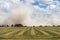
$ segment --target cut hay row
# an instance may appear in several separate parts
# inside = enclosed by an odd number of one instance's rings
[[[44,30],[50,34],[50,36],[58,34],[59,36],[60,34],[59,32],[55,32],[59,30],[55,27],[49,27],[51,28],[47,27],[48,28],[43,27],[45,28],[38,28],[40,29],[44,31]],[[56,29],[57,29],[57,30],[56,31]],[[51,35],[51,33],[52,33],[52,34]]]
[[[5,33],[11,32],[15,30],[19,29],[19,28],[7,27],[0,27],[0,35],[3,34],[7,34]],[[21,27],[20,29],[22,29]]]
[[[20,32],[16,35],[23,35],[24,32],[30,29],[26,27],[27,28],[25,28]]]
[[[32,26],[31,31],[31,35],[36,35],[35,32],[34,28]]]
[[[36,28],[36,30],[40,31],[41,32],[45,35],[50,36],[50,34],[42,30]]]
[[[0,28],[0,34],[1,34],[11,31],[12,29],[10,31],[10,28]]]
[[[60,29],[57,27],[42,27],[44,28],[41,27],[37,29],[46,30],[44,31],[49,30],[59,32],[60,32]]]
[[[39,29],[44,30],[51,30],[56,31],[60,31],[60,28],[58,27],[39,27]]]
[[[27,35],[27,36],[31,34],[31,28],[28,29],[30,30],[25,31],[23,35]]]
[[[6,35],[7,36],[17,32],[22,30],[22,28],[18,29],[15,29],[14,31],[14,29],[7,33],[6,33],[2,35]]]
[[[19,30],[14,30],[16,31],[9,32],[3,35],[7,35],[5,36],[10,35],[17,32],[17,31],[21,31]]]
[[[60,35],[60,33],[55,31],[49,30],[47,31]]]

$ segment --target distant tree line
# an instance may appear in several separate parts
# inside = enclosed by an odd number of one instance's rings
[[[60,27],[60,25],[55,25],[49,26],[51,25],[47,25],[43,26],[41,25],[38,27]]]
[[[21,24],[17,24],[13,25],[14,24],[10,25],[0,25],[0,27],[23,27],[23,25]],[[26,27],[25,25],[24,27]]]
[[[50,25],[52,26],[48,25],[44,25],[46,26],[41,25],[37,27],[60,27],[60,25]],[[32,26],[35,27],[37,26]]]
[[[28,26],[24,26],[21,24],[13,24],[11,25],[0,25],[0,27],[26,27]],[[60,27],[60,25],[55,25],[49,26],[51,25],[47,26],[49,25],[42,26],[44,25],[42,25],[38,26],[38,27]],[[37,27],[37,26],[30,26],[33,27]]]

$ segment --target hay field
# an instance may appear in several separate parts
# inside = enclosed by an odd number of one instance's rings
[[[0,27],[0,40],[60,40],[60,27]]]

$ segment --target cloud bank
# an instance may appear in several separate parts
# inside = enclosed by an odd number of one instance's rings
[[[6,25],[7,23],[8,25],[15,24],[22,24],[27,26],[31,26],[36,25],[34,26],[45,25],[60,25],[60,1],[58,0],[0,0],[0,26],[2,24]]]

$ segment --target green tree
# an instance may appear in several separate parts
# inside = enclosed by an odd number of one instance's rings
[[[39,27],[43,27],[41,24]]]
[[[46,24],[45,27],[48,27]]]
[[[57,27],[60,27],[60,25],[57,25]]]
[[[15,26],[13,25],[12,23],[11,27]]]
[[[54,24],[53,27],[56,27]]]
[[[15,27],[23,27],[23,25],[21,24],[15,24]]]
[[[34,25],[33,27],[35,27]]]
[[[8,27],[9,27],[9,25],[5,25]]]

